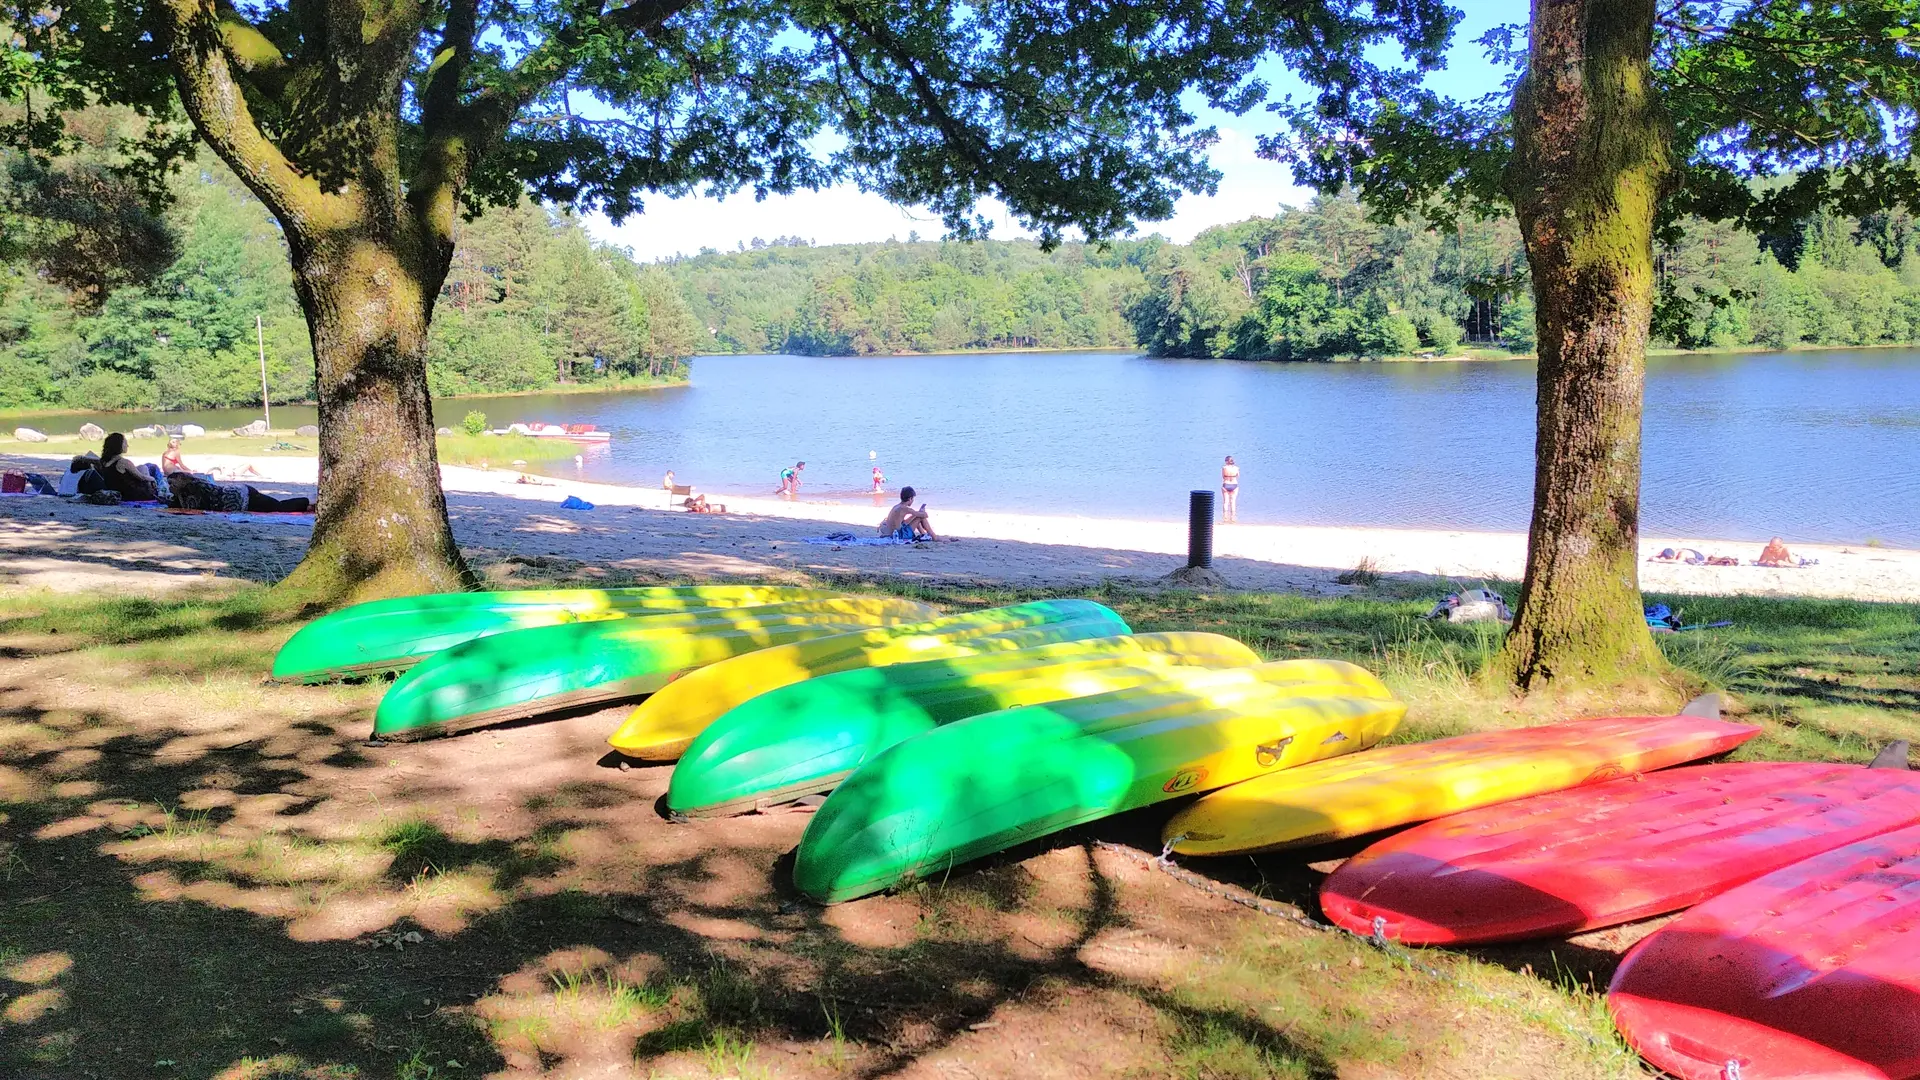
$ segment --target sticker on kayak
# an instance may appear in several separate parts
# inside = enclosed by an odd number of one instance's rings
[[[1346,741],[1348,740],[1348,736],[1344,732],[1336,731],[1323,739],[1320,745],[1328,745]]]
[[[1580,784],[1594,784],[1619,779],[1628,775],[1628,771],[1618,763],[1608,763],[1595,768]]]
[[[1288,736],[1273,743],[1256,746],[1256,763],[1263,768],[1270,768],[1278,762],[1286,749],[1293,740],[1294,736]]]
[[[1207,773],[1206,769],[1198,767],[1179,769],[1163,786],[1163,793],[1176,794],[1191,790],[1204,783]]]

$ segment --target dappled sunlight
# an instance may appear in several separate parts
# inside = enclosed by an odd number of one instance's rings
[[[24,898],[0,913],[7,932],[0,1062],[177,1061],[177,1075],[252,1077],[583,1075],[843,1077],[1238,1075],[1231,1062],[1278,1062],[1304,1076],[1361,1070],[1565,1059],[1564,1075],[1594,1076],[1583,1019],[1535,980],[1464,960],[1503,1015],[1505,1046],[1449,1045],[1439,1036],[1457,1002],[1355,942],[1264,920],[1088,841],[1088,834],[1125,840],[1154,826],[1118,821],[1056,836],[888,896],[823,909],[796,899],[786,882],[808,814],[789,811],[670,824],[657,812],[671,769],[601,767],[606,737],[627,710],[615,708],[400,745],[364,742],[381,686],[259,686],[279,626],[240,630],[249,659],[224,672],[167,668],[159,637],[12,659],[0,697],[0,792],[17,845],[0,852],[9,892]],[[1433,1039],[1374,1038],[1356,1017],[1362,1009],[1398,1016]],[[1521,1003],[1561,1028],[1521,1019]]]

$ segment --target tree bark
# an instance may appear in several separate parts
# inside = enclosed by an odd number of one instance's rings
[[[305,559],[278,588],[302,599],[326,603],[465,588],[473,580],[452,537],[440,477],[426,370],[426,338],[432,307],[448,263],[434,251],[407,251],[412,245],[376,235],[364,227],[318,237],[288,233],[296,287],[312,336],[319,404],[319,502],[312,539]]]
[[[1505,181],[1525,240],[1536,303],[1538,343],[1536,473],[1526,575],[1502,658],[1515,685],[1526,690],[1553,683],[1606,682],[1659,669],[1664,662],[1644,621],[1637,578],[1641,422],[1645,357],[1654,290],[1652,239],[1656,207],[1671,181],[1670,133],[1650,79],[1654,0],[1533,0],[1530,63],[1512,105],[1516,150]]]
[[[217,0],[162,0],[156,10],[180,99],[200,136],[279,220],[289,245],[295,285],[308,322],[315,359],[320,424],[317,516],[306,558],[276,589],[288,601],[321,605],[466,587],[472,580],[452,536],[440,481],[425,366],[427,325],[452,258],[455,204],[470,161],[467,138],[477,130],[484,140],[503,129],[512,104],[492,110],[490,124],[459,124],[448,118],[457,105],[458,64],[450,64],[422,95],[424,139],[412,177],[403,176],[399,133],[402,85],[425,10],[409,4],[369,10],[346,4],[315,7],[351,45],[350,59],[312,65],[293,78],[279,49]],[[258,86],[285,81],[287,121],[273,138],[255,121],[241,75]],[[471,45],[473,4],[454,4],[448,17],[446,47],[464,58]]]

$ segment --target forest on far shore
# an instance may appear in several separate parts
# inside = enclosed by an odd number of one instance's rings
[[[216,158],[203,150],[183,172],[167,179],[172,205],[154,215],[133,182],[113,171],[113,146],[135,120],[112,109],[87,109],[66,118],[84,151],[49,165],[0,148],[0,408],[164,409],[256,404],[261,396],[260,353],[264,344],[270,398],[276,402],[312,400],[313,350],[294,289],[284,237],[267,211]],[[526,200],[459,225],[458,246],[431,323],[428,380],[435,396],[533,390],[565,383],[643,384],[683,380],[701,337],[677,289],[660,268],[637,265],[625,252],[594,243],[577,219]]]
[[[1379,225],[1351,198],[1318,197],[1305,207],[1209,229],[1184,246],[1156,236],[1096,246],[1069,243],[1048,254],[1032,241],[901,242],[816,246],[789,236],[663,262],[710,339],[704,351],[825,355],[1031,348],[1138,348],[1162,356],[1297,360],[1446,354],[1474,344],[1527,352],[1533,349],[1533,306],[1522,245],[1513,220],[1467,221],[1442,234],[1414,221]],[[1734,227],[1688,219],[1657,255],[1662,296],[1654,327],[1655,344],[1681,348],[1777,348],[1920,343],[1920,232],[1905,214],[1880,214],[1861,221],[1822,213],[1787,234],[1757,238]]]
[[[648,264],[592,239],[579,219],[527,200],[463,223],[430,330],[429,384],[435,396],[536,390],[563,384],[640,385],[684,379],[695,353],[877,354],[1021,348],[1138,348],[1161,356],[1299,360],[1449,354],[1474,345],[1531,351],[1534,319],[1523,249],[1511,219],[1465,223],[1440,233],[1419,222],[1374,223],[1352,197],[1316,197],[1308,206],[1209,229],[1184,245],[1157,236],[1044,251],[1033,241],[903,241],[819,247],[792,236]],[[208,153],[168,181],[173,201],[161,215],[149,212],[134,183],[108,167],[127,118],[105,109],[67,117],[90,150],[51,166],[0,148],[0,408],[166,408],[230,406],[259,400],[261,346],[273,401],[310,400],[314,364],[281,233],[263,207]],[[1920,233],[1908,215],[1889,213],[1858,220],[1822,213],[1781,234],[1756,237],[1732,227],[1684,220],[1657,254],[1662,299],[1654,320],[1655,343],[1691,349],[1920,343]]]

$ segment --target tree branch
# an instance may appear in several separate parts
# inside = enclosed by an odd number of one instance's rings
[[[200,136],[289,229],[312,225],[328,215],[330,199],[311,178],[301,174],[275,144],[262,133],[233,74],[224,42],[225,27],[211,0],[163,0],[154,6],[167,49],[177,91]]]

